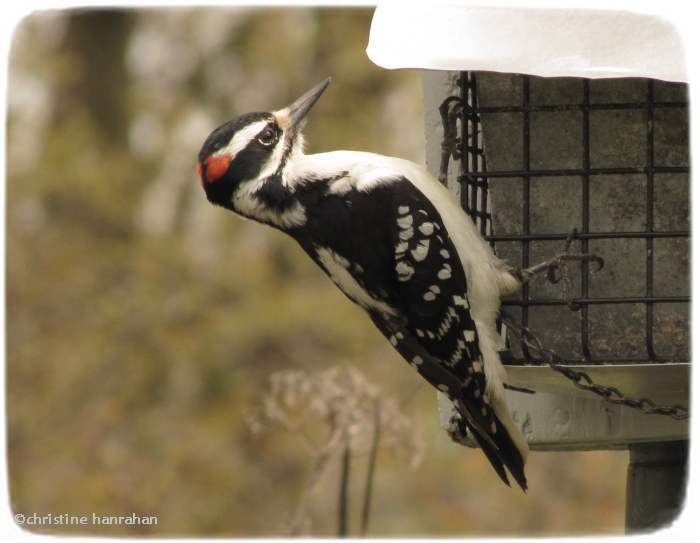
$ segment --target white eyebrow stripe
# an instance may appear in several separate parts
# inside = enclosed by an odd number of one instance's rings
[[[224,154],[230,155],[233,160],[238,153],[247,147],[247,146],[253,139],[270,121],[266,119],[264,120],[258,121],[244,128],[236,133],[227,146],[214,153],[213,156],[218,156]]]

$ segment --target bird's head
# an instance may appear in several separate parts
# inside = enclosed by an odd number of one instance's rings
[[[287,107],[273,112],[256,112],[243,115],[218,127],[208,136],[199,153],[197,168],[202,185],[210,202],[235,211],[233,201],[234,193],[243,185],[281,173],[290,155],[295,152],[300,152],[303,141],[300,131],[309,112],[330,83],[329,77],[300,97]]]

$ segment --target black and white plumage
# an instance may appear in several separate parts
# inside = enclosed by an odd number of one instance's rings
[[[306,115],[329,84],[329,78],[283,110],[267,113],[250,113],[217,128],[206,140],[199,155],[198,170],[207,198],[213,203],[288,233],[352,301],[361,306],[404,359],[435,387],[449,397],[502,480],[509,484],[504,465],[522,488],[526,489],[524,465],[529,448],[511,419],[503,395],[504,369],[499,358],[496,322],[501,296],[520,287],[520,279],[495,255],[445,188],[422,167],[405,160],[370,153],[343,151],[304,155],[301,128]]]

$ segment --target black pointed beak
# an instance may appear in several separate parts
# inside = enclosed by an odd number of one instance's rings
[[[287,117],[288,127],[297,130],[300,128],[305,118],[310,111],[331,82],[331,77],[329,77],[312,88],[296,100],[283,111]]]

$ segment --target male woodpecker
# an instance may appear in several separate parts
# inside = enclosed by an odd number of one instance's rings
[[[301,130],[307,115],[331,81],[329,77],[282,110],[246,114],[215,129],[205,141],[198,156],[198,174],[209,202],[280,230],[293,237],[349,299],[361,306],[402,357],[414,367],[422,377],[449,397],[502,481],[509,485],[505,467],[524,491],[527,487],[524,466],[528,451],[527,443],[513,422],[504,399],[505,371],[499,358],[496,322],[501,296],[515,290],[530,277],[530,270],[514,270],[498,259],[447,190],[423,168],[406,160],[364,152],[342,151],[305,155]]]

